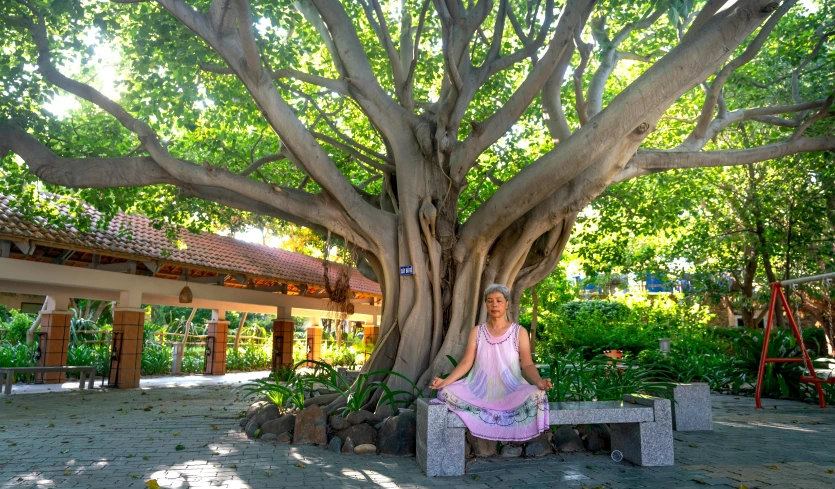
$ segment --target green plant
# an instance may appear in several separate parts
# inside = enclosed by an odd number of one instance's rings
[[[227,352],[227,370],[232,371],[236,370],[241,371],[248,371],[268,369],[271,365],[270,353],[272,348],[272,343],[268,342],[261,344],[250,344],[242,346],[237,349],[229,348]]]
[[[335,391],[345,399],[346,404],[340,410],[340,414],[344,416],[352,412],[358,411],[370,401],[374,393],[379,389],[383,390],[380,400],[381,403],[388,403],[393,412],[399,403],[408,406],[414,403],[421,391],[414,382],[402,374],[388,370],[380,370],[360,374],[353,385],[334,368],[326,363],[317,361],[309,361],[314,364],[313,377],[328,388]],[[384,379],[389,376],[396,376],[405,381],[412,387],[412,391],[398,390],[393,390],[382,380],[370,380],[376,377]]]
[[[110,345],[90,345],[82,344],[80,345],[70,345],[68,348],[67,365],[72,366],[94,366],[96,369],[96,375],[108,376],[110,368]],[[80,375],[76,373],[66,375],[76,377]]]
[[[141,371],[142,375],[151,375],[166,374],[171,372],[172,355],[170,346],[152,342],[145,342],[145,346],[142,355]]]
[[[12,344],[19,343],[24,343],[26,340],[26,334],[34,321],[34,315],[27,314],[16,310],[11,310],[10,315],[11,317],[9,322],[3,326],[9,330],[6,336],[7,341]]]
[[[17,343],[13,344],[8,342],[2,342],[0,345],[0,367],[27,367],[33,365],[34,353],[34,347],[29,347],[24,343]],[[20,381],[24,380],[27,374],[16,374],[15,380]]]
[[[258,379],[242,385],[239,389],[245,392],[244,399],[258,395],[263,395],[282,410],[284,410],[291,406],[300,409],[304,408],[305,396],[305,390],[310,383],[305,376],[295,369],[301,364],[296,364],[292,370],[293,374],[285,379],[277,372],[272,373],[267,379]]]
[[[645,394],[662,397],[669,397],[672,384],[668,381],[662,380],[662,372],[653,367],[643,366],[634,360],[625,360],[621,362],[614,362],[606,357],[595,357],[587,360],[580,349],[571,349],[563,354],[551,359],[552,375],[551,379],[554,387],[548,394],[549,400],[557,402],[572,401],[590,401],[619,400],[627,393]]]

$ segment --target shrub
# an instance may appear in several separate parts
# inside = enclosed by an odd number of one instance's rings
[[[34,360],[34,347],[29,347],[23,343],[18,343],[14,344],[7,342],[2,342],[0,345],[0,367],[27,367],[32,365]],[[16,374],[15,381],[23,381],[28,374]]]
[[[250,371],[268,369],[271,365],[270,353],[272,349],[272,342],[261,344],[251,344],[240,347],[236,350],[230,347],[227,352],[227,370]]]
[[[70,345],[68,349],[67,366],[95,366],[97,376],[108,376],[110,368],[110,345],[92,345],[82,344],[80,345]],[[79,377],[79,373],[67,374],[68,376]]]
[[[10,321],[2,326],[8,329],[8,330],[5,340],[12,344],[21,343],[25,343],[26,339],[26,334],[34,321],[36,316],[20,312],[16,310],[12,310],[10,313]]]
[[[592,401],[621,400],[625,394],[645,394],[662,397],[670,397],[672,383],[664,379],[661,371],[651,366],[644,366],[633,360],[625,360],[621,362],[613,362],[607,357],[595,357],[587,360],[582,351],[577,349],[571,349],[563,354],[551,358],[552,380],[554,387],[548,394],[549,400],[557,402],[572,401]]]

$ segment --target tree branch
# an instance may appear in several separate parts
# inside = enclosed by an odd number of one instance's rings
[[[333,92],[343,95],[350,95],[347,84],[345,82],[315,75],[288,68],[274,70],[269,72],[270,78],[275,79],[279,79],[292,78],[310,84],[326,88]],[[200,61],[199,66],[202,70],[213,73],[227,75],[233,75],[236,73],[231,68],[207,63]]]
[[[798,139],[770,144],[754,148],[735,150],[724,150],[704,152],[700,151],[640,150],[635,154],[621,173],[615,178],[614,183],[649,174],[669,170],[724,166],[735,166],[760,162],[799,153],[823,151],[835,151],[835,137],[802,137]]]
[[[522,170],[500,187],[487,202],[474,212],[463,225],[453,251],[455,261],[463,263],[468,253],[483,252],[507,226],[599,160],[608,160],[608,164],[615,168],[635,151],[652,126],[680,96],[716,69],[726,59],[728,50],[741,43],[768,18],[768,13],[761,10],[767,0],[739,0],[733,9],[716,16],[710,23],[710,29],[705,29],[699,43],[681,45],[662,58],[623,91],[599,114],[548,153]],[[534,70],[544,63],[543,59]]]
[[[730,62],[718,73],[706,94],[699,121],[694,129],[687,139],[689,141],[696,141],[704,139],[713,116],[714,110],[717,104],[726,81],[735,70],[751,61],[757,54],[782,17],[796,4],[798,0],[786,0],[770,17],[754,39],[740,56]]]
[[[564,54],[568,49],[576,26],[583,25],[595,0],[569,0],[560,15],[554,35],[549,45],[548,50],[504,106],[482,123],[479,131],[473,131],[465,141],[455,149],[452,155],[450,178],[459,183],[480,154],[498,140],[516,121],[530,104],[547,80],[553,73]]]

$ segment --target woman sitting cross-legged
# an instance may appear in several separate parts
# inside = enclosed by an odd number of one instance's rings
[[[429,387],[439,391],[436,402],[443,402],[454,412],[459,415],[473,435],[482,439],[505,441],[521,441],[530,440],[549,428],[549,409],[546,391],[552,388],[551,382],[541,378],[532,360],[529,336],[525,329],[509,321],[507,314],[510,297],[509,289],[503,284],[493,284],[486,289],[484,297],[489,317],[488,322],[472,329],[463,359],[445,379],[435,377]],[[522,379],[522,373],[533,385],[529,384]]]

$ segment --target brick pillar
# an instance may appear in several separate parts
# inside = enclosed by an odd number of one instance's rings
[[[226,371],[226,361],[228,342],[228,329],[229,321],[214,318],[207,322],[207,336],[214,336],[214,345],[210,345],[212,350],[207,354],[205,359],[206,365],[204,372],[214,375],[225,375]]]
[[[38,366],[66,366],[72,313],[68,311],[53,310],[41,313],[40,333],[46,333],[44,344],[39,345],[41,355],[38,361]],[[52,384],[63,383],[65,376],[64,372],[51,372],[42,374],[44,383]]]
[[[365,324],[363,327],[363,345],[370,344],[376,345],[379,338],[380,327],[378,326]]]
[[[307,352],[307,359],[312,360],[321,361],[321,355],[322,337],[323,327],[316,325],[312,325],[307,328],[307,344],[306,348]],[[308,364],[311,368],[314,364]]]
[[[273,352],[271,365],[274,372],[281,366],[291,367],[294,363],[293,358],[294,330],[294,321],[291,319],[277,319],[273,321]]]
[[[111,367],[109,383],[121,389],[134,388],[139,387],[142,359],[145,310],[141,308],[117,307],[114,311],[113,336],[113,352],[116,357],[115,361],[111,361]]]

